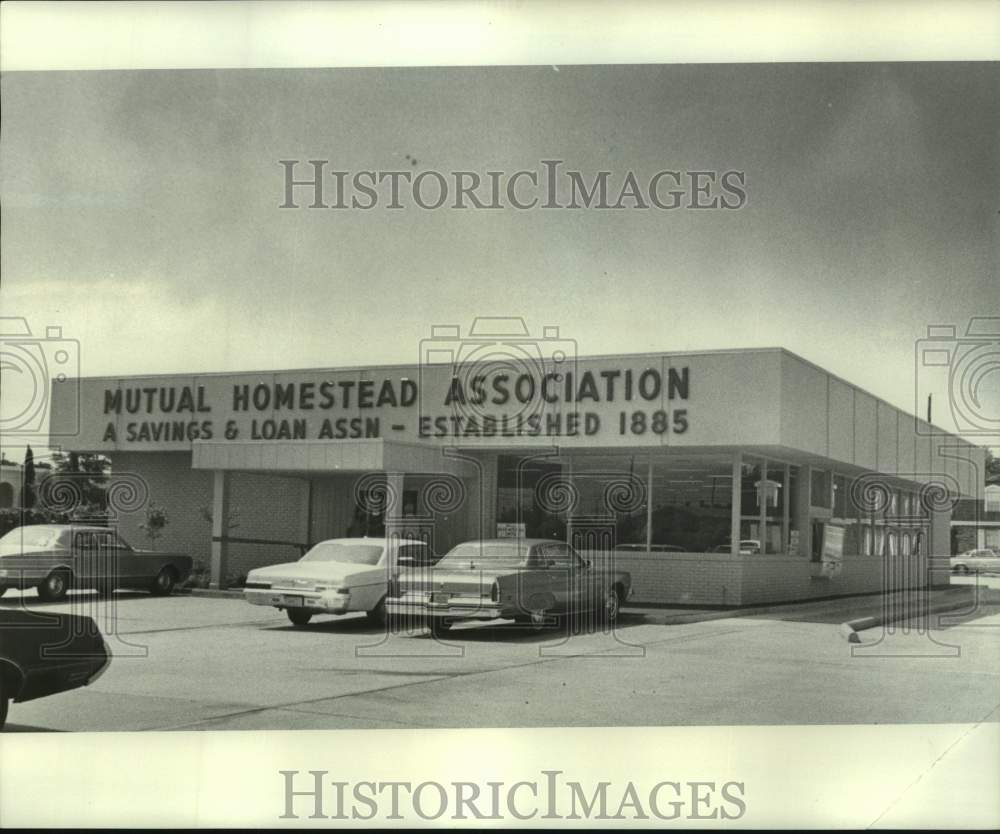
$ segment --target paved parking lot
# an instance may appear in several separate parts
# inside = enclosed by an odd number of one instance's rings
[[[615,634],[592,632],[566,638],[505,624],[459,627],[441,644],[422,631],[390,638],[356,615],[317,619],[307,628],[293,628],[280,611],[247,605],[240,599],[181,595],[165,598],[119,593],[109,602],[83,592],[58,605],[39,603],[33,592],[5,595],[0,605],[85,613],[96,618],[116,655],[107,673],[90,687],[10,707],[9,731],[73,731],[167,729],[292,729],[862,723],[926,723],[998,721],[1000,711],[1000,607],[992,603],[927,632],[873,629],[862,633],[863,643],[853,651],[837,629],[862,604],[856,599],[795,606],[768,613],[673,624],[651,622],[639,613],[624,614]]]

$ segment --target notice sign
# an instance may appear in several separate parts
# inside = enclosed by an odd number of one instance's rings
[[[825,523],[822,527],[822,539],[820,555],[820,561],[813,564],[812,577],[829,579],[840,574],[842,567],[842,563],[845,528],[841,526]]]
[[[843,556],[843,552],[845,528],[840,526],[827,523],[823,527],[823,539],[821,555],[821,561],[840,561]]]
[[[497,523],[497,532],[496,534],[498,538],[525,538],[525,524],[523,523]]]

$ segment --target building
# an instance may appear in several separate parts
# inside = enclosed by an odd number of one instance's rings
[[[8,509],[20,506],[22,487],[22,465],[0,457],[0,509]]]
[[[115,479],[132,479],[142,499],[165,507],[171,520],[156,546],[185,550],[211,568],[213,583],[227,584],[259,565],[296,558],[303,548],[323,538],[406,529],[431,539],[439,552],[464,539],[497,535],[564,536],[585,551],[632,571],[636,602],[727,606],[880,591],[890,573],[914,588],[931,581],[930,556],[948,556],[951,506],[958,497],[974,497],[982,476],[982,450],[891,405],[781,348],[576,358],[554,331],[539,340],[458,340],[457,332],[437,330],[424,344],[423,361],[410,366],[88,379],[53,386],[50,445],[109,454]],[[124,536],[141,544],[139,501],[118,512]]]

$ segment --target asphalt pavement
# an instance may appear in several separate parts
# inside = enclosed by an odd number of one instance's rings
[[[861,632],[861,644],[848,644],[839,632],[839,624],[880,603],[880,597],[856,597],[746,612],[625,611],[615,631],[585,630],[580,633],[540,632],[510,624],[460,626],[439,643],[423,629],[391,636],[356,615],[315,619],[307,628],[294,628],[280,611],[251,606],[240,599],[118,593],[108,602],[84,591],[59,604],[40,603],[33,592],[6,595],[0,605],[84,613],[98,620],[115,657],[106,674],[89,687],[10,707],[8,731],[213,730],[465,727],[740,725],[997,722],[1000,705],[1000,604],[988,600],[969,610],[903,620]],[[1000,586],[996,576],[981,584]]]

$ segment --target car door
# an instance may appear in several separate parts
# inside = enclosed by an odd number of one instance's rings
[[[541,545],[539,554],[540,562],[548,577],[549,588],[555,602],[555,610],[562,612],[581,610],[581,575],[578,555],[567,544],[559,542],[552,543]]]

